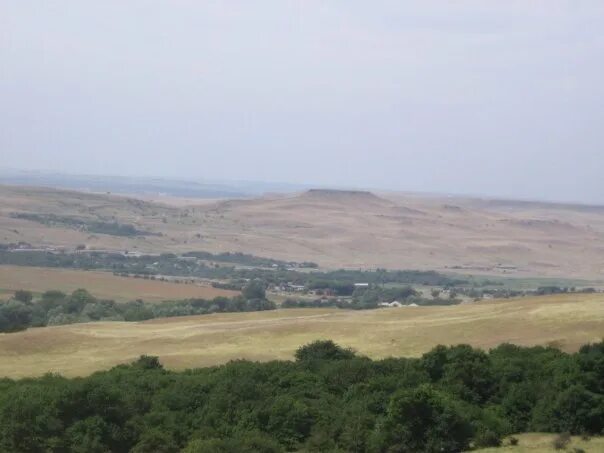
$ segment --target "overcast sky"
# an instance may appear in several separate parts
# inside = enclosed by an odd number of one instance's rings
[[[50,170],[77,173],[157,176],[208,179],[260,180],[596,202],[604,203],[604,1],[395,0],[155,1],[56,1],[0,0],[0,167]]]

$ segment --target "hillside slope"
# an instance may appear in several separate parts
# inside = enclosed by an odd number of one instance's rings
[[[206,201],[183,206],[181,201],[170,205],[124,197],[65,191],[0,186],[0,242],[29,242],[35,245],[59,245],[73,247],[80,243],[92,248],[126,249],[151,252],[204,250],[211,251],[238,251],[280,259],[318,262],[321,266],[334,267],[454,270],[473,273],[601,278],[604,274],[604,207],[547,203],[381,194],[357,191],[313,190],[296,195],[263,197],[249,200]],[[119,222],[148,233],[130,237],[94,233],[62,224],[45,224],[16,216],[16,214],[58,214],[88,221]]]
[[[333,309],[286,309],[262,312],[218,314],[153,320],[139,323],[101,322],[29,329],[23,332],[0,335],[0,376],[19,377],[55,372],[70,376],[87,374],[120,363],[130,362],[142,354],[157,355],[166,366],[178,369],[207,366],[239,358],[254,360],[290,359],[297,348],[316,339],[332,339],[338,343],[355,348],[359,353],[375,358],[394,356],[418,356],[437,345],[466,343],[486,349],[507,342],[523,345],[541,345],[552,344],[566,351],[575,351],[584,343],[601,341],[604,300],[602,294],[588,295],[573,294],[493,301],[462,305],[352,311]]]

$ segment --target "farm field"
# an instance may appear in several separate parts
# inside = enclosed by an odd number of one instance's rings
[[[418,356],[439,344],[467,343],[477,347],[488,348],[507,342],[523,345],[554,345],[566,351],[573,351],[585,343],[598,341],[604,337],[604,294],[574,294],[479,302],[467,305],[351,311],[332,309],[286,309],[264,312],[218,314],[153,320],[139,323],[104,322],[29,329],[23,332],[0,335],[0,376],[19,377],[40,375],[50,371],[70,376],[84,375],[135,359],[142,354],[157,355],[165,366],[176,369],[210,366],[236,359],[267,361],[273,359],[291,359],[297,347],[317,339],[331,339],[342,345],[353,347],[360,353],[375,358],[394,356]]]
[[[96,297],[121,301],[140,299],[151,302],[169,299],[202,298],[210,299],[219,296],[232,297],[239,292],[191,284],[183,284],[153,280],[139,279],[116,276],[107,272],[15,266],[0,266],[0,300],[12,294],[15,290],[24,289],[36,292],[43,292],[49,290],[60,290],[64,292],[70,292],[80,288],[85,288]]]

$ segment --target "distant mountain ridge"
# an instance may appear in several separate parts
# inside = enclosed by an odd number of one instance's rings
[[[134,197],[115,196],[74,191],[0,185],[0,243],[29,243],[34,245],[74,247],[81,244],[98,249],[131,250],[154,253],[170,252],[179,253],[201,250],[215,253],[240,252],[287,261],[311,261],[325,267],[445,270],[515,276],[542,276],[604,279],[604,210],[594,207],[556,203],[526,202],[412,195],[351,190],[317,189],[234,199],[204,200],[200,198],[141,200]],[[71,219],[76,218],[91,225],[116,223],[149,233],[132,237],[120,237],[65,228],[58,222],[35,222],[27,219],[50,219],[49,214]]]
[[[121,193],[139,195],[162,195],[175,197],[208,199],[225,198],[250,198],[272,192],[296,192],[305,189],[309,186],[303,185],[280,183],[244,181],[207,182],[166,178],[93,175],[78,175],[44,172],[12,170],[0,170],[0,184],[57,188],[98,192]]]

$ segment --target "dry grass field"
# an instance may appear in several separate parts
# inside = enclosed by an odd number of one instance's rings
[[[604,274],[604,207],[534,202],[505,201],[444,197],[318,190],[292,195],[274,195],[253,199],[208,202],[165,198],[160,202],[117,196],[39,188],[0,186],[0,243],[25,241],[37,245],[74,247],[79,244],[98,249],[182,252],[196,250],[215,252],[236,251],[274,258],[298,261],[313,261],[325,267],[334,267],[449,270],[456,268],[462,272],[517,276],[543,276],[571,278],[601,279]],[[54,214],[92,221],[119,222],[161,235],[122,237],[87,232],[62,226],[48,226],[29,220],[14,218],[14,213]]]
[[[552,453],[562,451],[556,450],[553,446],[553,442],[557,435],[545,433],[525,433],[512,436],[517,438],[519,442],[517,446],[509,446],[509,440],[504,441],[504,446],[496,448],[487,448],[473,451],[477,453]],[[573,436],[566,450],[572,452],[576,449],[581,449],[587,453],[597,453],[604,452],[604,437],[594,437],[587,440],[577,436]]]
[[[83,375],[132,360],[142,354],[158,355],[166,367],[178,369],[208,366],[240,358],[255,360],[290,359],[297,347],[316,339],[328,338],[375,358],[394,356],[417,356],[439,344],[468,343],[477,347],[490,348],[506,341],[522,345],[555,345],[567,351],[574,351],[584,343],[598,341],[604,337],[604,294],[589,295],[564,295],[489,302],[443,307],[414,307],[360,311],[349,311],[333,309],[296,309],[246,313],[236,313],[153,320],[139,323],[104,322],[29,329],[23,332],[0,335],[0,376],[20,377],[55,372],[70,376]]]
[[[115,276],[109,272],[14,266],[0,266],[0,299],[9,295],[15,290],[24,289],[36,292],[43,292],[47,290],[60,290],[66,292],[71,292],[79,288],[84,288],[98,298],[112,299],[118,301],[126,301],[138,299],[153,302],[169,299],[202,298],[210,299],[219,296],[229,297],[239,294],[238,292],[191,284],[183,284]]]

